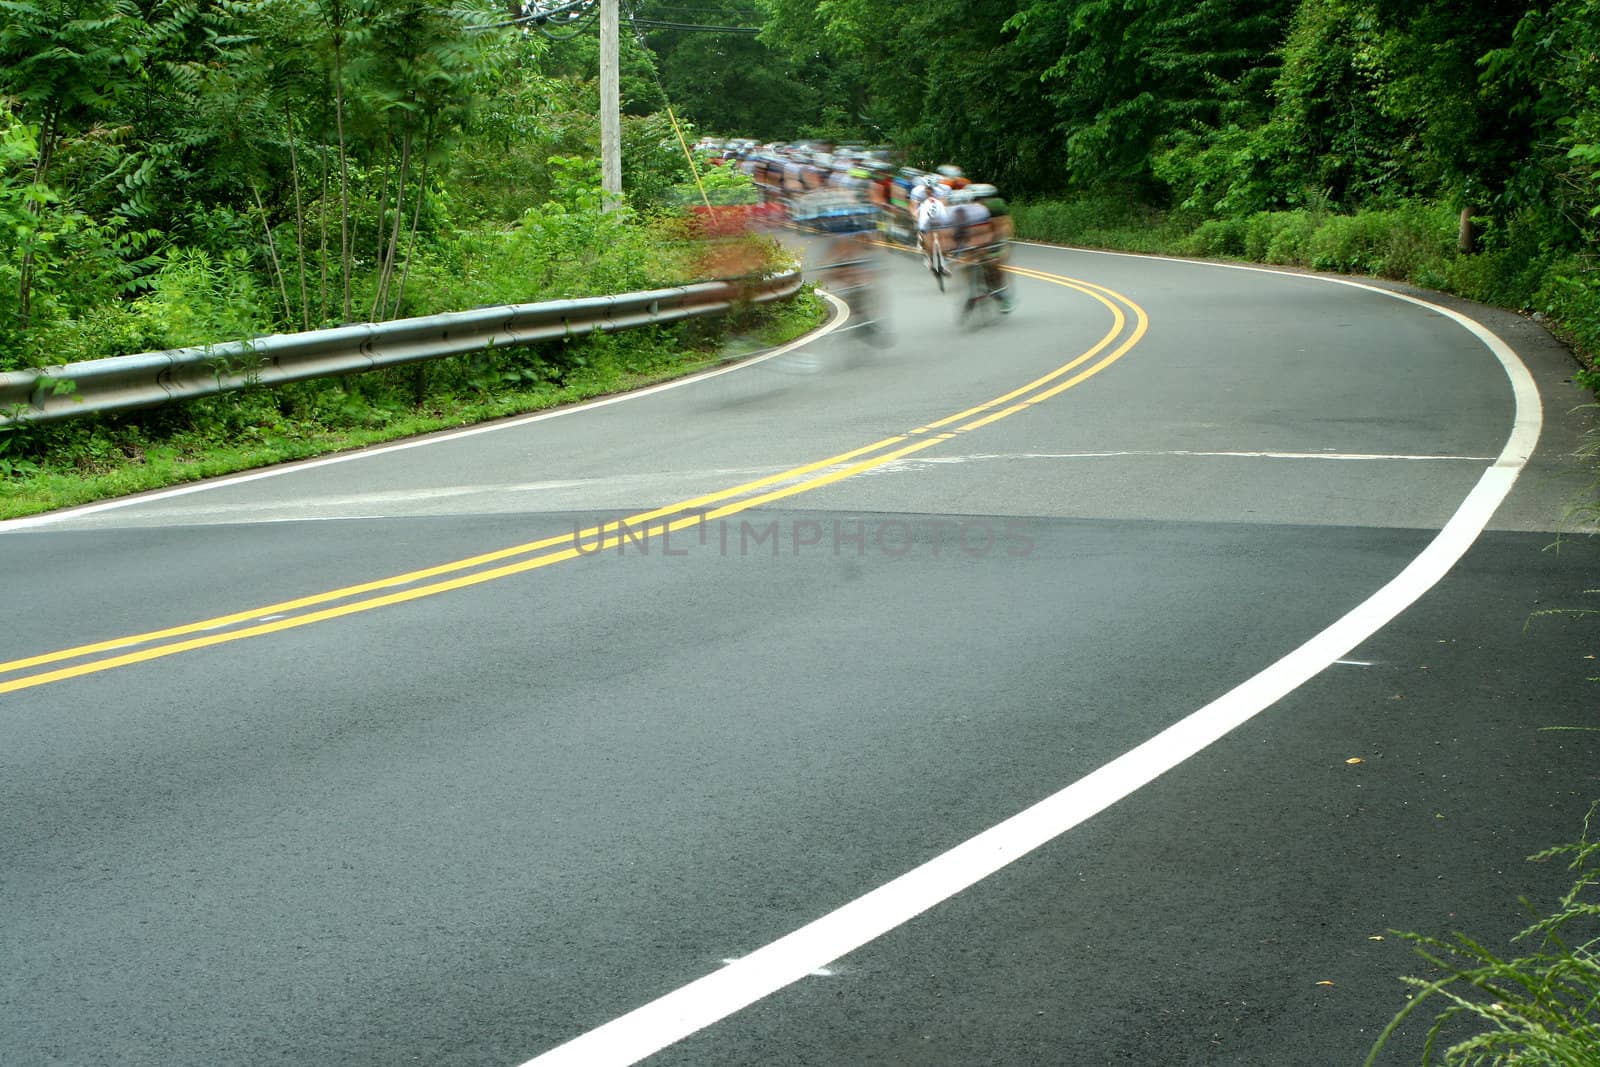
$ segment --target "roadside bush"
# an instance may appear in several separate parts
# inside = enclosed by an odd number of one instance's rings
[[[1353,215],[1329,215],[1308,241],[1309,263],[1315,269],[1367,274],[1403,280],[1413,277],[1421,270],[1442,265],[1454,255],[1455,221],[1447,210],[1418,203],[1407,203],[1393,209],[1363,211]]]
[[[1309,264],[1310,255],[1309,248],[1312,236],[1320,226],[1323,218],[1322,214],[1304,211],[1273,214],[1276,225],[1262,256],[1265,262],[1274,264],[1304,266]]]
[[[179,249],[170,254],[152,280],[151,291],[135,303],[135,314],[144,325],[147,336],[157,339],[156,348],[172,348],[247,340],[269,331],[272,316],[267,310],[267,300],[250,268],[247,254],[240,249],[217,259],[200,249]]]
[[[1255,261],[1264,261],[1266,251],[1277,231],[1277,220],[1273,213],[1263,211],[1252,214],[1244,220],[1243,243],[1243,251],[1246,258]]]
[[[150,317],[141,314],[133,301],[94,305],[74,317],[58,314],[49,315],[45,322],[29,333],[28,362],[33,365],[47,365],[104,358],[165,348],[164,336]]]
[[[1589,360],[1587,367],[1577,373],[1577,381],[1600,394],[1600,276],[1593,271],[1581,272],[1574,260],[1555,265],[1546,276],[1544,284],[1534,301],[1570,334],[1573,342]]]
[[[159,270],[145,281],[149,291],[136,298],[95,301],[75,310],[54,299],[47,300],[40,324],[31,331],[24,352],[26,365],[52,365],[164,349],[248,339],[269,331],[271,320],[264,295],[242,251],[216,259],[201,249],[174,250],[165,257]]]
[[[1233,258],[1240,258],[1245,255],[1246,243],[1246,222],[1242,219],[1211,219],[1201,224],[1183,244],[1184,253],[1199,256],[1211,256]]]
[[[1459,221],[1455,213],[1446,207],[1417,201],[1409,201],[1383,214],[1389,226],[1389,239],[1385,249],[1383,271],[1385,276],[1402,280],[1415,277],[1421,271],[1441,266],[1456,256],[1459,233]]]
[[[1067,201],[1044,201],[1012,204],[1012,213],[1018,236],[1028,239],[1065,244],[1126,246],[1139,244],[1138,231],[1158,230],[1165,219],[1157,213],[1142,210],[1129,198],[1111,195],[1098,195]]]
[[[1383,261],[1383,249],[1387,242],[1387,233],[1382,221],[1372,214],[1350,216],[1344,215],[1329,216],[1312,236],[1308,246],[1310,265],[1313,269],[1365,274],[1379,274]]]

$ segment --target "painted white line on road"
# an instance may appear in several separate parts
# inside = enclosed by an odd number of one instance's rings
[[[979,461],[1008,460],[1056,460],[1133,457],[1187,457],[1258,458],[1293,460],[1383,461],[1438,461],[1487,463],[1495,461],[1496,457],[1486,456],[1435,454],[1381,454],[1326,452],[1155,450],[1098,450],[1057,453],[980,453],[958,456],[927,456],[903,461],[905,465],[960,464]]]
[[[829,293],[819,293],[839,311],[835,318],[818,330],[765,354],[715,369],[630,392],[526,416],[501,420],[455,431],[436,433],[402,442],[310,460],[279,465],[247,473],[216,478],[177,487],[29,517],[0,521],[0,534],[31,529],[99,513],[320,468],[453,441],[589,411],[687,386],[767,362],[811,343],[841,328],[849,317],[848,306]]]
[[[161,517],[191,524],[208,525],[378,518],[393,512],[378,510],[351,510],[368,508],[387,509],[444,502],[459,503],[477,498],[506,502],[509,498],[608,488],[617,490],[661,492],[661,486],[677,486],[684,482],[719,481],[728,477],[750,478],[766,476],[789,469],[782,464],[756,467],[703,469],[651,472],[599,478],[579,478],[520,483],[487,483],[418,489],[344,494],[250,503],[194,504],[156,512]],[[530,506],[526,502],[495,508],[496,512],[514,511]],[[343,509],[330,514],[326,509]]]
[[[1375,662],[1344,659],[1335,660],[1335,665],[1344,665],[1364,667],[1371,667],[1376,665]]]
[[[1455,320],[1490,348],[1510,379],[1516,403],[1515,424],[1503,451],[1428,546],[1407,567],[1355,609],[1252,678],[1128,752],[1044,800],[882,886],[722,968],[525,1063],[522,1067],[596,1067],[632,1064],[793,983],[906,922],[1051,841],[1143,787],[1251,719],[1352,651],[1431,589],[1469,549],[1509,493],[1536,446],[1543,422],[1540,398],[1532,376],[1511,348],[1485,327],[1464,315],[1410,296],[1338,279],[1326,279],[1407,301]]]
[[[810,972],[810,976],[817,977],[831,977],[835,976],[836,972],[830,968],[824,967],[820,967]],[[739,962],[739,958],[724,958],[720,962],[725,965],[731,965]]]

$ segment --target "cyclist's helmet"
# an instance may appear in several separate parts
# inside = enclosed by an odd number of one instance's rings
[[[947,179],[953,179],[963,177],[964,173],[960,167],[949,164],[937,166],[937,173]]]

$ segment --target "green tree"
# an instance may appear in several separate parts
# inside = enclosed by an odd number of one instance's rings
[[[1508,43],[1485,54],[1480,64],[1486,93],[1497,99],[1511,99],[1510,111],[1533,128],[1529,150],[1511,165],[1504,195],[1504,206],[1542,209],[1550,214],[1549,229],[1568,246],[1592,253],[1600,239],[1600,0],[1557,0],[1546,7],[1528,10],[1514,27]]]
[[[750,0],[728,0],[700,3],[687,11],[673,0],[642,0],[633,8],[634,27],[657,58],[662,84],[678,113],[703,129],[764,140],[788,139],[817,117],[821,93],[796,74],[792,61],[756,37],[764,17]],[[723,28],[714,30],[674,28],[693,25]]]
[[[425,0],[402,0],[373,11],[360,69],[364,99],[376,119],[378,163],[382,173],[377,257],[378,271],[370,314],[373,319],[386,317],[397,304],[403,284],[395,285],[397,265],[407,256],[401,249],[413,245],[427,191],[427,169],[469,120],[476,80],[489,55],[479,44],[487,39],[467,33],[458,13],[442,10]]]
[[[0,95],[13,100],[19,119],[33,128],[37,149],[32,162],[32,186],[41,191],[56,185],[64,196],[34,195],[25,206],[35,236],[48,228],[44,216],[57,204],[65,205],[75,192],[87,195],[108,182],[103,156],[113,157],[112,176],[121,168],[124,154],[116,147],[124,135],[118,126],[122,104],[136,92],[143,69],[147,27],[137,6],[129,0],[0,0]],[[30,240],[23,247],[16,273],[16,326],[25,332],[32,323],[35,279],[49,242]],[[66,185],[56,176],[62,170]]]
[[[1294,9],[1292,0],[1072,0],[1031,0],[1008,22],[1032,53],[1049,57],[1039,73],[1058,133],[1065,139],[1061,183],[1082,188],[1125,185],[1150,198],[1160,195],[1151,170],[1151,158],[1178,135],[1223,128],[1234,110],[1264,110],[1274,49],[1282,39]]]

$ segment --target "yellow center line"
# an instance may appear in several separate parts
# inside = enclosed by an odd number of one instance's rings
[[[558,535],[390,577],[159,630],[137,634],[0,663],[1,674],[146,643],[218,629],[270,615],[284,613],[433,578],[596,536],[600,531],[592,527],[574,533]],[[635,525],[685,510],[694,509],[845,462],[903,441],[905,436],[895,436],[832,457],[695,498],[627,517],[624,522]]]
[[[1126,324],[1126,317],[1121,308],[1100,294],[1081,286],[1057,279],[1053,276],[1042,276],[1029,273],[1028,277],[1036,277],[1082,292],[1103,304],[1112,312],[1113,326],[1097,343],[1076,358],[1051,372],[1003,395],[931,423],[912,431],[918,433],[936,429],[1008,402],[1054,380],[1091,360],[1108,346],[1122,331]]]
[[[1091,367],[1050,388],[1041,391],[1021,402],[959,427],[960,431],[969,431],[999,420],[1025,408],[1045,401],[1097,374],[1121,358],[1144,337],[1148,329],[1148,315],[1140,306],[1117,294],[1135,313],[1136,325],[1132,333],[1107,357]],[[1007,267],[1008,272],[1063,285],[1066,281],[1055,275],[1023,268]],[[1089,283],[1068,285],[1104,301],[1100,294],[1113,292]],[[1036,384],[1047,382],[1062,373],[1081,365],[1084,360],[1080,357],[1054,373],[1039,380]],[[1098,351],[1108,339],[1091,351]]]
[[[1071,288],[1100,302],[1112,312],[1113,328],[1087,351],[1046,375],[994,399],[902,435],[896,435],[841,454],[718,491],[616,520],[615,534],[606,535],[608,523],[382,579],[192,623],[0,663],[1,674],[177,638],[181,640],[0,682],[0,695],[238,640],[284,631],[489,582],[623,545],[625,539],[651,536],[692,527],[842,481],[1015,414],[1081,383],[1121,358],[1146,334],[1149,316],[1131,299],[1103,287],[1039,271],[1007,266],[1012,273]],[[1044,388],[1102,353],[1126,327],[1126,316],[1115,299],[1136,314],[1136,329],[1103,359],[1048,388]],[[210,632],[269,615],[316,606],[343,599],[351,602],[224,632]],[[438,582],[415,583],[560,546],[559,550]],[[982,412],[988,414],[943,433],[907,442],[908,438]],[[414,587],[360,600],[350,598],[403,585]],[[579,548],[587,538],[599,538],[595,546]],[[1020,402],[999,407],[1025,395]]]

